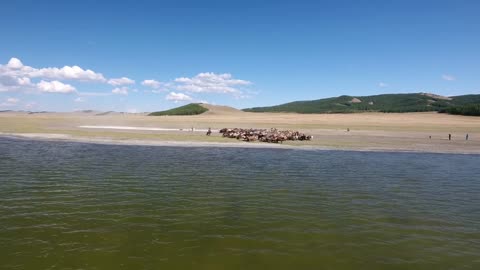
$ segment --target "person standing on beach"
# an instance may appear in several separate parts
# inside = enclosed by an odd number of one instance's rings
[[[466,141],[470,140],[469,139],[469,134],[466,134]]]
[[[450,133],[449,136],[449,140],[451,140],[452,135]]]

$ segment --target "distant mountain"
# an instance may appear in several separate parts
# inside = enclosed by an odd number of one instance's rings
[[[448,97],[427,93],[413,93],[409,94],[387,94],[368,96],[349,96],[345,95],[336,97],[307,101],[297,101],[270,107],[258,107],[245,109],[242,111],[251,112],[291,112],[308,114],[319,113],[344,113],[367,112],[421,112],[430,111],[447,112],[451,113],[452,108],[458,108],[466,106],[470,109],[463,110],[471,110],[472,105],[480,105],[480,95],[468,95]]]

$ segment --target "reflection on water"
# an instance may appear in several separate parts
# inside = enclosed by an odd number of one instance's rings
[[[480,155],[467,155],[282,150],[272,149],[185,148],[101,145],[60,142],[44,142],[1,138],[0,146],[0,268],[11,269],[307,269],[480,269]]]

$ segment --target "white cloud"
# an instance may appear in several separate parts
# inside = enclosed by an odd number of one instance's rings
[[[31,86],[32,84],[30,79],[26,77],[21,77],[23,78],[17,78],[17,81],[18,85],[23,86]]]
[[[38,83],[37,84],[38,89],[42,92],[55,93],[71,93],[76,91],[76,89],[72,86],[68,84],[65,84],[61,82],[57,81],[50,81],[52,82],[44,81],[43,80]]]
[[[224,74],[218,74],[212,73],[206,72],[208,73],[200,73],[194,77],[190,78],[182,77],[174,80],[177,84],[176,89],[183,91],[197,93],[216,93],[233,94],[237,95],[242,92],[240,88],[253,84],[250,81],[234,79],[231,74],[226,73]]]
[[[15,106],[20,100],[16,98],[7,98],[5,101],[5,102],[0,103],[1,108],[2,107],[6,107]]]
[[[388,84],[387,84],[383,82],[379,82],[378,85],[378,87],[383,88],[388,87]]]
[[[46,80],[69,80],[88,81],[105,82],[106,80],[102,74],[89,70],[85,70],[77,66],[65,66],[62,68],[50,67],[37,69],[29,66],[25,66],[18,58],[11,58],[6,65],[0,65],[0,92],[9,91],[45,91],[43,86],[39,89],[37,84],[32,83],[31,78],[38,78]]]
[[[14,57],[10,59],[7,65],[7,67],[11,68],[12,69],[19,69],[23,67],[23,63],[17,58],[14,58]]]
[[[2,89],[5,88],[4,92],[5,91],[8,91],[8,88],[13,86],[17,86],[18,84],[18,82],[16,78],[9,76],[5,76],[0,75],[0,85]]]
[[[24,89],[25,90],[31,90],[36,87],[32,84],[30,79],[26,77],[17,77],[6,75],[2,75],[0,72],[0,92],[15,91]]]
[[[36,107],[37,103],[35,102],[30,102],[26,103],[24,107],[26,108],[24,109],[31,109],[35,107]]]
[[[63,68],[49,67],[47,68],[35,69],[26,73],[27,76],[32,77],[36,77],[49,79],[66,80],[91,81],[103,82],[106,80],[102,74],[93,71],[89,69],[85,70],[78,66],[64,66]]]
[[[166,83],[150,79],[151,80],[146,80],[142,81],[142,85],[147,87],[152,88],[151,93],[162,93],[168,91],[169,88],[173,88],[174,87],[173,83]]]
[[[175,101],[175,102],[184,101],[191,101],[192,99],[191,97],[185,94],[181,93],[170,92],[166,97],[166,100]]]
[[[112,93],[115,94],[124,95],[128,95],[128,88],[126,87],[122,87],[118,88],[118,87],[114,89],[113,88]]]
[[[454,81],[457,79],[453,76],[448,74],[443,74],[442,77],[443,80],[450,81]]]
[[[141,82],[142,85],[156,89],[161,87],[162,85],[162,83],[158,81],[151,79],[147,80],[145,80]]]
[[[76,93],[75,102],[81,102],[87,99],[83,97],[94,96],[127,95],[131,92],[139,92],[134,86],[128,86],[136,84],[134,80],[126,77],[112,78],[106,78],[101,74],[89,69],[84,69],[76,65],[71,66],[38,68],[25,65],[20,59],[12,57],[6,64],[0,64],[0,92],[11,91],[18,91],[30,93]],[[209,72],[204,73],[200,73],[192,77],[181,77],[167,82],[163,82],[152,79],[143,80],[140,84],[149,88],[148,93],[168,93],[165,98],[174,102],[196,100],[196,93],[207,93],[228,94],[232,95],[236,98],[244,98],[249,97],[251,82],[234,78],[231,74],[227,73],[220,74]],[[80,92],[76,90],[77,82],[98,82],[113,85],[114,90],[103,92]]]
[[[19,99],[15,98],[8,98],[7,101],[9,103],[15,104],[19,102]]]
[[[135,81],[126,77],[122,77],[120,78],[115,78],[108,80],[108,83],[111,85],[116,86],[127,85],[134,84],[135,82]]]

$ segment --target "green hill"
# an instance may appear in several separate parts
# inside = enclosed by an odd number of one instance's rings
[[[192,103],[187,105],[179,107],[164,111],[154,112],[150,113],[149,116],[155,116],[174,115],[196,115],[201,114],[208,111],[208,109],[204,107],[197,103]]]
[[[251,112],[278,112],[313,113],[344,113],[367,112],[421,112],[430,111],[449,112],[448,108],[463,106],[474,104],[480,104],[480,95],[469,95],[450,97],[445,97],[437,95],[425,93],[414,93],[410,94],[387,94],[368,96],[343,96],[307,101],[298,101],[270,107],[259,107],[244,109],[244,111]]]
[[[439,111],[442,112],[458,115],[475,116],[480,116],[480,103],[476,104],[470,104],[466,105],[449,107],[444,110],[445,111]]]

